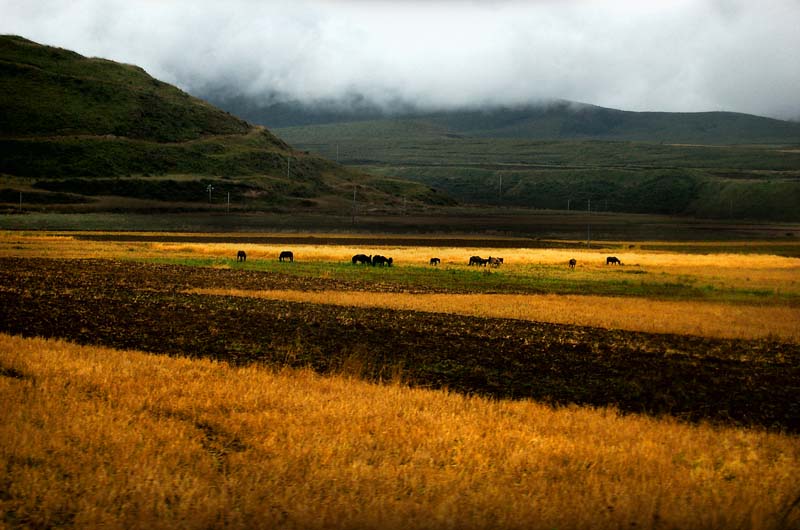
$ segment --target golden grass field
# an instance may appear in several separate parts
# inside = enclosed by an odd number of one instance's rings
[[[220,363],[79,346],[56,340],[27,339],[0,334],[0,457],[2,461],[0,523],[2,527],[149,528],[654,528],[763,529],[796,528],[800,525],[800,439],[766,431],[682,424],[674,420],[620,414],[611,409],[564,408],[555,410],[532,402],[503,402],[396,385],[372,385],[345,376],[322,377],[308,371],[270,370],[255,366],[236,368]]]
[[[235,367],[221,362],[155,355],[0,334],[0,528],[408,528],[560,528],[779,529],[800,527],[800,436],[766,430],[683,423],[671,418],[621,414],[612,408],[550,407],[531,401],[501,401],[408,387],[398,381],[371,385],[345,373],[323,377],[306,370],[272,369],[261,366]],[[612,280],[631,270],[636,281],[677,282],[719,288],[749,288],[800,295],[800,259],[767,254],[683,253],[679,243],[670,251],[476,248],[386,246],[364,249],[341,245],[260,245],[241,243],[102,242],[79,240],[74,233],[1,232],[0,257],[106,259],[218,258],[213,267],[232,267],[237,249],[247,249],[249,263],[276,259],[280,250],[293,249],[297,261],[322,264],[347,263],[356,252],[393,256],[397,268],[426,267],[430,256],[442,258],[441,272],[466,268],[470,254],[504,256],[503,268],[485,274],[543,275],[566,279],[596,278]],[[337,291],[246,291],[233,288],[196,292],[352,306],[369,306],[727,338],[771,338],[800,344],[800,306],[783,301],[763,304],[568,294],[426,294]],[[625,269],[604,266],[605,255],[618,255]],[[566,268],[568,258],[579,260],[575,272]]]

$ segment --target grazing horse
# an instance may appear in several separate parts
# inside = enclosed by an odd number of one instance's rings
[[[621,261],[616,257],[612,256],[606,258],[606,265],[612,265],[614,264],[623,265]]]
[[[490,257],[489,260],[489,264],[494,267],[496,268],[503,264],[503,258],[497,257]]]
[[[352,257],[352,264],[356,264],[358,263],[365,264],[371,264],[372,260],[372,255],[368,256],[364,254],[357,254]]]
[[[246,254],[244,250],[239,250],[237,253],[237,262],[245,262],[246,260]]]
[[[483,264],[484,260],[479,256],[470,256],[468,265],[470,266],[475,265],[479,265]]]
[[[285,260],[289,260],[287,261],[293,262],[293,252],[289,251],[282,251],[279,256],[279,261],[283,262]]]
[[[569,267],[570,269],[574,269],[576,265],[576,259],[573,258],[569,260]]]
[[[372,266],[380,265],[381,266],[386,265],[391,267],[393,260],[391,257],[387,258],[381,255],[375,255],[372,259]]]
[[[439,265],[441,261],[440,258],[436,257],[430,259],[430,265],[437,266]]]

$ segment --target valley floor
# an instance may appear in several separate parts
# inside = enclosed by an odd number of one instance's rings
[[[12,231],[0,233],[0,465],[0,526],[17,527],[280,528],[714,528],[781,529],[800,525],[800,329],[800,260],[792,243],[765,241],[603,243],[599,250],[563,240],[521,246],[521,238],[418,235]],[[361,251],[395,257],[392,267],[354,266],[350,256]],[[468,256],[506,256],[501,267],[469,267]],[[624,265],[606,266],[606,255],[619,255]],[[295,251],[292,263],[277,260],[286,248]],[[245,262],[236,262],[238,250],[247,250]],[[442,265],[428,265],[435,254]]]

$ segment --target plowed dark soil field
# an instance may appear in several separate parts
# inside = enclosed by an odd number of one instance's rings
[[[410,384],[503,398],[531,398],[554,404],[615,405],[622,411],[674,416],[689,421],[704,420],[800,432],[800,345],[770,341],[722,340],[688,336],[651,334],[552,324],[383,309],[369,309],[185,293],[192,288],[371,290],[369,285],[318,278],[301,278],[271,273],[103,260],[64,260],[0,258],[0,331],[14,334],[64,338],[81,343],[222,360],[239,364],[258,362],[272,365],[309,366],[321,372],[350,372],[378,381],[399,375]]]

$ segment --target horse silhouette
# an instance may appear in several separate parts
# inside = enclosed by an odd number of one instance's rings
[[[279,261],[283,262],[285,260],[289,260],[287,261],[293,262],[293,252],[289,251],[282,251],[279,256]]]
[[[364,254],[357,254],[352,257],[352,264],[358,264],[356,263],[367,264],[371,264],[372,262],[372,255],[368,256]]]
[[[612,256],[608,256],[606,260],[606,265],[612,265],[614,264],[623,265],[621,261],[616,257]]]
[[[372,259],[372,266],[380,265],[381,266],[385,265],[391,267],[393,260],[391,257],[387,258],[381,255],[375,255]]]
[[[491,258],[485,258],[487,259],[482,258],[479,256],[471,256],[468,265],[481,265],[485,266],[489,262]]]
[[[430,265],[438,266],[439,265],[441,261],[440,258],[436,257],[432,258],[430,258]]]
[[[243,250],[239,250],[237,253],[237,262],[245,262],[246,260],[246,252]]]
[[[569,267],[570,269],[574,269],[576,265],[576,259],[573,258],[569,260]]]

